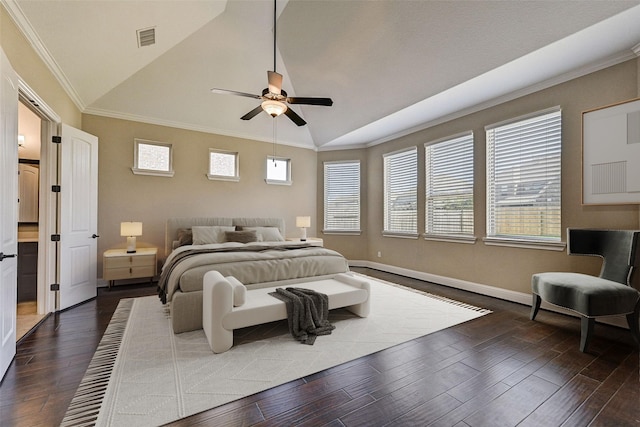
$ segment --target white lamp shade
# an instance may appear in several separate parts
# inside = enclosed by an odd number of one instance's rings
[[[309,216],[300,216],[296,217],[296,226],[300,228],[307,228],[311,226],[311,217]]]
[[[142,222],[121,222],[121,236],[142,236]]]

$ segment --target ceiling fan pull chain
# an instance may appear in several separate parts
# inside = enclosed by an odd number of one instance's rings
[[[277,124],[275,116],[273,119],[273,159],[274,167],[277,167],[276,156],[276,151],[277,131]]]

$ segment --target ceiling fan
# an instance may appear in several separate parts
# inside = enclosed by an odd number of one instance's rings
[[[263,90],[261,95],[257,95],[248,93],[216,88],[211,89],[211,93],[222,94],[227,94],[252,98],[262,100],[263,103],[240,118],[243,120],[249,120],[256,116],[261,112],[264,111],[274,117],[284,114],[298,126],[304,126],[307,122],[290,108],[286,104],[297,104],[326,106],[330,106],[334,103],[331,98],[306,97],[288,97],[286,92],[282,88],[282,82],[283,76],[276,72],[276,0],[274,0],[273,51],[274,62],[273,71],[267,71],[268,75],[268,87]]]

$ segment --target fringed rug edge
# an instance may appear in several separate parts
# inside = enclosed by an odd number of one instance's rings
[[[61,426],[66,427],[76,427],[95,426],[110,379],[119,351],[121,342],[127,325],[134,302],[134,298],[127,298],[120,301],[100,342],[67,410]]]

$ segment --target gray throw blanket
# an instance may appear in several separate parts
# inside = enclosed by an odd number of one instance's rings
[[[289,287],[287,288],[277,288],[275,292],[269,294],[285,302],[287,311],[288,318],[289,330],[293,337],[305,344],[313,345],[317,336],[322,335],[329,335],[335,327],[328,320],[328,296],[309,289]]]

